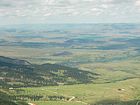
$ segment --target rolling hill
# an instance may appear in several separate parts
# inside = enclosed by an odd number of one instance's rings
[[[0,73],[1,71],[0,78],[0,85],[3,87],[19,87],[38,86],[59,85],[70,84],[74,84],[89,83],[93,82],[94,79],[96,79],[98,74],[93,73],[86,71],[81,70],[77,68],[73,68],[60,65],[54,64],[41,64],[43,65],[32,64],[29,62],[24,60],[20,60],[6,57],[0,56]]]

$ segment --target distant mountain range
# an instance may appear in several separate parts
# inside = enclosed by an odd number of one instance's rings
[[[16,59],[0,56],[0,86],[3,87],[21,87],[36,86],[40,86],[57,85],[72,84],[89,83],[93,82],[94,78],[95,80],[98,74],[92,73],[88,71],[84,71],[77,68],[73,68],[60,65],[56,64],[41,64],[43,65],[32,64],[29,62],[25,60],[22,60]]]

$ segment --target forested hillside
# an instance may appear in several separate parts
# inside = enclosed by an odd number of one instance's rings
[[[29,63],[28,61],[15,59],[4,57],[1,56],[0,59],[0,73],[1,71],[0,78],[0,85],[3,87],[20,87],[37,86],[41,86],[56,85],[73,84],[85,83],[89,83],[93,81],[93,80],[97,78],[97,74],[92,73],[87,71],[83,71],[76,68],[73,68],[59,65],[55,64],[47,64],[37,65]]]

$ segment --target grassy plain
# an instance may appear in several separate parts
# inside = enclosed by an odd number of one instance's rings
[[[30,96],[35,95],[39,95],[44,97],[49,96],[58,96],[71,97],[75,97],[73,100],[69,101],[64,100],[54,101],[47,101],[47,99],[43,98],[38,101],[32,101],[32,103],[36,103],[38,105],[76,105],[81,105],[88,104],[93,105],[99,102],[101,102],[105,100],[112,101],[110,100],[115,100],[119,102],[119,101],[126,102],[134,100],[139,100],[140,98],[140,83],[139,85],[140,79],[138,78],[133,78],[135,79],[130,79],[122,81],[113,82],[113,83],[94,84],[89,84],[73,85],[57,86],[41,87],[21,88],[19,89],[25,90],[20,93],[13,93],[16,95],[28,95]],[[26,100],[26,101],[30,102],[32,100]],[[120,104],[112,104],[115,105],[122,105]],[[134,105],[136,104],[134,103],[133,103]]]

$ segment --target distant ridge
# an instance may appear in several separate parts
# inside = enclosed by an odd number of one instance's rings
[[[29,61],[23,60],[15,59],[7,57],[1,56],[0,57],[0,62],[12,64],[17,65],[27,65],[25,66],[30,65],[32,64],[28,62]]]

